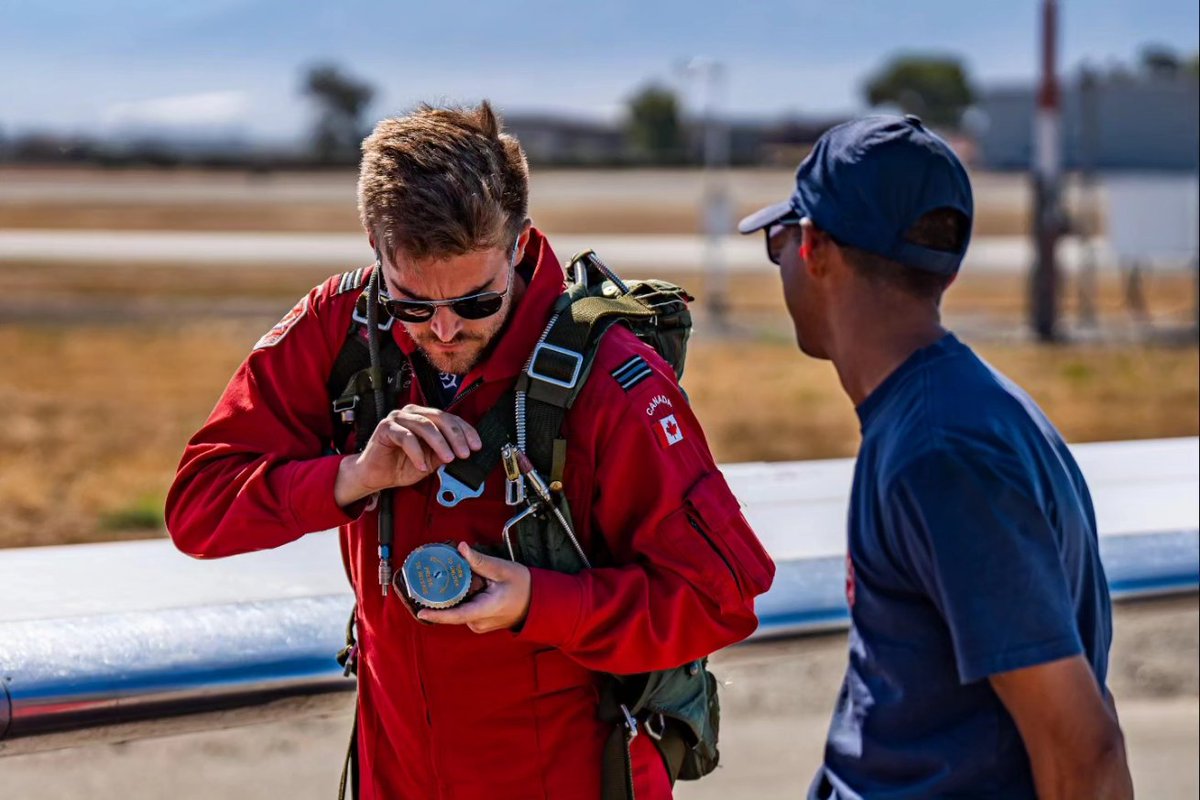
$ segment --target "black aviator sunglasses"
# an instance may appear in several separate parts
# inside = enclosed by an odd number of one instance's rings
[[[458,316],[467,320],[477,320],[489,317],[497,313],[502,307],[504,298],[511,289],[519,240],[514,244],[510,258],[508,281],[504,291],[489,291],[467,296],[442,300],[417,300],[380,298],[380,303],[390,316],[405,323],[424,323],[432,319],[438,307],[449,307]],[[377,251],[377,259],[381,269],[381,254]]]

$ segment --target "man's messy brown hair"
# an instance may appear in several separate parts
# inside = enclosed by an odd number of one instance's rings
[[[482,249],[510,249],[521,231],[528,214],[528,167],[525,154],[515,138],[502,132],[502,122],[486,100],[474,108],[441,108],[424,104],[405,116],[381,120],[363,143],[358,189],[358,207],[362,223],[389,256],[398,249],[413,260],[442,259]]]

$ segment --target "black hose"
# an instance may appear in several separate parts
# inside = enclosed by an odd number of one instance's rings
[[[379,339],[380,333],[378,322],[380,286],[382,267],[381,254],[376,250],[377,261],[368,283],[367,323],[370,370],[376,412],[377,424],[383,420],[390,411],[387,400],[386,377],[383,373]],[[387,594],[391,581],[391,548],[394,526],[394,515],[391,491],[386,489],[379,493],[378,508],[379,578],[383,594]]]

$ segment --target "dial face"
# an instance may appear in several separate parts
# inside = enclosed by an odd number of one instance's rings
[[[467,561],[450,545],[435,543],[421,546],[413,550],[406,559],[398,577],[402,577],[406,593],[414,602],[429,608],[446,608],[456,605],[464,599],[470,589],[472,574]]]

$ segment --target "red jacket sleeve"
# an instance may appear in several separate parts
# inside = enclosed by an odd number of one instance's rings
[[[676,667],[745,638],[757,627],[753,598],[769,589],[775,567],[741,513],[740,506],[714,462],[702,431],[667,364],[625,330],[614,330],[608,338],[618,338],[618,347],[602,349],[589,381],[571,416],[593,420],[596,440],[591,536],[603,536],[618,566],[589,569],[576,576],[533,568],[530,609],[519,638],[555,647],[584,666],[599,671],[628,674]],[[638,356],[651,368],[649,374],[626,391],[614,372],[628,385],[636,376]]]
[[[307,294],[256,346],[234,375],[205,424],[188,443],[166,502],[166,523],[176,547],[190,555],[206,559],[277,547],[310,532],[325,530],[350,521],[334,501],[333,486],[342,456],[324,454],[332,427],[325,385],[348,320],[335,320],[329,297],[336,278]]]

